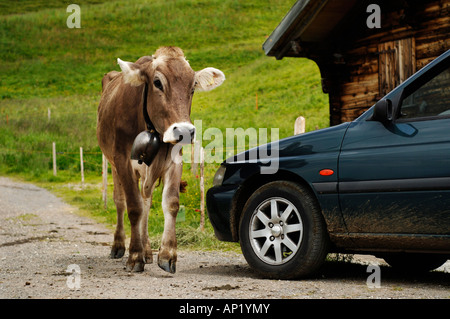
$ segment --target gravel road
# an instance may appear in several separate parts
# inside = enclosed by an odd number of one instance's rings
[[[215,298],[237,299],[284,298],[291,299],[396,298],[429,298],[450,299],[450,261],[434,272],[419,276],[405,276],[395,273],[380,259],[370,256],[355,255],[352,262],[343,263],[327,262],[316,278],[298,281],[265,280],[257,277],[248,266],[241,254],[230,252],[188,251],[180,249],[177,265],[177,273],[172,275],[161,270],[156,263],[147,265],[143,273],[129,273],[125,271],[126,255],[123,259],[113,260],[108,257],[113,236],[111,231],[104,226],[77,214],[77,209],[66,204],[49,192],[30,184],[16,182],[0,176],[0,298],[26,299],[30,298],[63,299],[149,298],[154,299],[165,299],[186,298],[192,299]],[[380,288],[369,288],[366,280],[371,274],[367,268],[369,264],[380,266]]]

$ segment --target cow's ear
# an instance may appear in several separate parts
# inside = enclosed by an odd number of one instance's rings
[[[124,76],[124,82],[129,84],[133,86],[138,86],[144,83],[145,79],[140,69],[140,65],[139,65],[135,63],[124,61],[119,58],[118,57],[117,61],[121,69]]]
[[[209,91],[221,85],[225,81],[225,76],[223,72],[217,69],[209,67],[199,71],[197,71],[195,75],[195,87],[196,91]]]

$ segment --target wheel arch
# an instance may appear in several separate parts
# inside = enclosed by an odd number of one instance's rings
[[[307,188],[315,199],[317,202],[317,197],[310,184],[307,183],[301,176],[285,170],[280,170],[274,174],[255,174],[245,180],[239,188],[234,197],[230,213],[230,223],[233,241],[239,242],[239,224],[243,209],[247,201],[256,190],[266,184],[276,181],[289,181],[298,184]]]

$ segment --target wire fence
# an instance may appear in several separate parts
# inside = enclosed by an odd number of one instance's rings
[[[85,151],[81,145],[79,151],[58,149],[56,142],[51,142],[51,150],[42,150],[30,149],[26,147],[16,148],[10,148],[0,145],[0,156],[6,156],[14,154],[25,154],[29,156],[33,154],[39,154],[42,158],[42,162],[51,163],[51,167],[53,171],[53,175],[57,176],[59,169],[75,171],[75,167],[79,171],[81,183],[83,188],[85,169],[97,172],[102,175],[102,198],[106,209],[107,205],[108,169],[108,163],[101,151]],[[204,173],[205,165],[212,158],[218,163],[222,162],[224,158],[246,149],[237,149],[237,145],[230,146],[218,145],[214,145],[213,149],[206,147],[208,152],[209,158],[205,158],[205,149],[202,145],[202,141],[197,141],[190,146],[186,146],[182,149],[188,153],[183,157],[183,161],[191,164],[191,171],[195,176],[200,169],[200,195],[201,226],[202,231],[204,227],[205,195],[205,186]],[[47,107],[46,119],[48,123],[61,117],[61,116],[86,115],[94,116],[93,112],[58,111],[58,113],[52,115],[52,109]],[[300,134],[305,132],[305,119],[301,116],[296,119],[294,126],[294,134]],[[28,116],[41,119],[44,115],[42,109],[34,112],[27,112]],[[9,113],[2,111],[6,125],[9,125],[11,120]],[[22,118],[18,114],[17,119]]]

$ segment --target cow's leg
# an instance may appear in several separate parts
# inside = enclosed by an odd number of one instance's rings
[[[124,219],[124,215],[126,208],[126,201],[124,191],[118,177],[115,167],[112,167],[112,172],[114,185],[113,198],[116,206],[117,212],[117,223],[115,232],[114,237],[114,242],[111,251],[110,258],[120,258],[124,256],[125,250],[125,242]]]
[[[138,179],[133,170],[130,160],[126,159],[121,159],[124,161],[115,160],[117,171],[117,175],[125,194],[127,210],[131,226],[131,236],[129,250],[129,257],[127,262],[126,271],[132,271],[139,272],[144,270],[145,259],[144,256],[144,249],[142,237],[143,205],[142,197],[140,193]],[[120,167],[118,163],[123,163]]]
[[[175,273],[176,269],[177,253],[176,251],[177,247],[175,226],[176,222],[176,218],[179,208],[179,192],[182,170],[182,165],[173,163],[171,165],[164,175],[164,187],[162,197],[162,205],[164,216],[164,230],[161,245],[158,256],[158,263],[159,267],[168,272]]]
[[[152,198],[148,198],[144,198],[144,214],[142,222],[142,230],[143,238],[142,236],[143,241],[145,260],[146,263],[151,263],[153,262],[153,258],[151,246],[148,233],[148,218],[151,205]]]
[[[145,260],[146,263],[153,263],[153,256],[150,242],[148,234],[148,220],[149,212],[151,207],[153,190],[154,190],[154,182],[149,173],[150,168],[145,165],[132,161],[132,164],[135,170],[141,179],[141,193],[143,200],[143,216],[141,225],[142,227],[142,237],[144,250]]]

